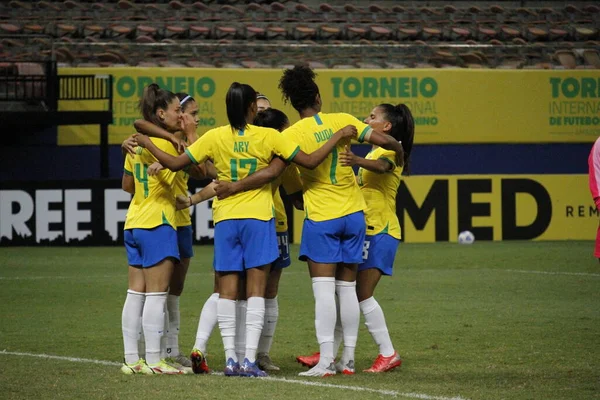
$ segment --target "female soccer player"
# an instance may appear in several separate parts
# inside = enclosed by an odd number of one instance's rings
[[[282,185],[288,195],[293,196],[301,195],[302,185],[297,168],[293,166],[288,166],[279,178],[272,182],[273,194],[273,199],[275,206],[276,228],[279,250],[279,256],[273,264],[269,276],[265,296],[265,320],[258,347],[258,363],[260,368],[267,371],[278,371],[279,367],[274,364],[269,355],[279,315],[278,301],[277,299],[279,283],[283,269],[291,265],[289,250],[288,224],[286,211],[279,190]],[[281,132],[290,126],[289,120],[283,112],[272,107],[258,113],[254,121],[254,125],[272,128]]]
[[[363,262],[358,266],[357,293],[360,308],[365,318],[365,324],[379,348],[379,355],[371,367],[364,372],[384,372],[400,366],[402,361],[391,342],[382,309],[372,295],[382,275],[391,275],[395,256],[401,236],[400,226],[396,213],[396,196],[403,168],[394,162],[394,153],[374,145],[365,159],[355,156],[349,149],[340,154],[340,163],[344,166],[359,165],[358,182],[366,203],[365,213],[367,226],[367,234],[363,249]],[[404,170],[409,172],[409,161],[414,139],[414,121],[411,113],[406,105],[382,104],[374,108],[365,122],[375,130],[388,134],[402,143],[404,150]],[[311,356],[297,357],[298,361],[307,366],[314,366],[318,361],[320,354],[316,353]],[[335,355],[341,341],[340,329],[336,329],[334,352]]]
[[[278,257],[277,244],[272,210],[273,204],[270,185],[213,202],[213,218],[215,222],[215,252],[214,265],[219,281],[218,321],[226,354],[225,375],[266,376],[256,365],[256,352],[264,318],[264,296],[270,264]],[[176,157],[161,150],[144,135],[137,136],[138,143],[155,155],[162,165],[175,172],[192,163],[201,163],[210,158],[214,162],[219,180],[236,181],[266,166],[275,155],[308,168],[316,168],[326,157],[339,140],[356,134],[350,126],[336,132],[322,149],[309,155],[300,150],[296,144],[286,140],[275,130],[251,125],[257,112],[256,93],[251,86],[234,82],[229,89],[226,96],[227,115],[230,124],[207,132],[181,155]],[[245,271],[247,275],[247,287],[248,305],[246,321],[246,356],[240,369],[235,352],[235,300],[237,296],[239,273]]]
[[[164,170],[155,176],[149,176],[147,172],[148,167],[155,162],[156,158],[140,147],[135,159],[130,172],[134,178],[134,198],[132,202],[133,211],[126,218],[124,236],[129,265],[130,286],[123,310],[122,320],[124,337],[125,361],[122,371],[129,367],[132,373],[163,374],[182,374],[180,370],[169,365],[160,357],[160,343],[164,328],[164,312],[168,289],[175,262],[179,261],[179,255],[175,225],[175,210],[172,191],[175,177],[173,172]],[[150,84],[144,91],[140,106],[144,119],[152,122],[171,132],[178,131],[181,117],[181,109],[179,99],[172,93],[161,89],[155,84]],[[142,309],[142,322],[145,339],[146,363],[139,359],[137,349],[140,309]],[[173,155],[177,154],[172,144],[163,139],[151,139],[156,146]],[[143,291],[145,299],[141,300]]]
[[[336,315],[335,295],[337,294],[340,306],[340,318],[343,329],[345,349],[339,371],[345,374],[354,374],[354,356],[359,324],[359,308],[355,285],[358,264],[362,262],[362,253],[366,229],[364,215],[365,204],[351,168],[338,166],[339,152],[336,147],[328,160],[312,171],[300,167],[304,191],[304,205],[306,216],[304,222],[300,250],[300,259],[308,262],[315,300],[315,326],[320,349],[320,359],[317,365],[299,375],[306,376],[328,376],[337,373],[334,364],[334,334]],[[327,114],[321,112],[321,99],[314,72],[309,67],[298,66],[285,71],[279,83],[285,102],[289,101],[300,114],[301,120],[282,133],[288,139],[300,144],[300,148],[305,151],[313,151],[321,146],[323,141],[341,126],[351,125],[356,127],[358,134],[356,138],[359,142],[365,141],[395,152],[395,159],[399,165],[403,165],[403,149],[396,139],[376,132],[370,127],[348,114]]]
[[[260,112],[271,108],[271,104],[269,99],[264,94],[258,93],[257,94],[257,108],[258,112]]]
[[[171,365],[179,365],[190,368],[192,367],[190,359],[180,353],[178,340],[180,324],[179,300],[184,287],[185,279],[193,252],[193,234],[189,210],[179,210],[176,212],[175,223],[177,230],[178,246],[180,254],[180,262],[176,264],[169,286],[169,294],[167,300],[167,307],[168,325],[166,335],[166,343],[165,356]],[[181,128],[174,135],[188,145],[198,140],[197,130],[198,124],[198,106],[194,98],[186,93],[177,93],[176,95],[180,101],[182,116]],[[213,173],[214,167],[208,162],[203,165],[201,171],[198,167],[182,171],[178,171],[175,178],[174,191],[174,196],[183,195],[187,197],[188,189],[188,182],[190,174],[199,179],[206,178],[205,174]],[[134,123],[137,131],[152,136],[165,138],[172,134],[146,120],[139,120]],[[158,173],[162,168],[161,163],[155,163],[148,168],[149,176]]]
[[[600,210],[600,138],[598,138],[594,144],[588,157],[589,175],[589,186],[596,208]],[[597,231],[595,246],[594,256],[600,260],[600,225]]]

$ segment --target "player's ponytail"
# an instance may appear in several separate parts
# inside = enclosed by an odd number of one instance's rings
[[[257,95],[256,91],[251,86],[234,82],[231,85],[226,95],[226,104],[227,116],[231,127],[237,130],[243,130],[248,124],[246,119],[251,111],[251,106],[256,103]]]
[[[307,66],[301,66],[297,65],[292,69],[286,69],[281,78],[278,86],[281,91],[285,103],[290,102],[295,109],[299,112],[312,107],[316,107],[316,98],[319,93],[319,89],[315,81],[315,74],[313,70]]]
[[[400,116],[400,123],[401,129],[399,133],[399,139],[402,144],[404,152],[404,170],[408,176],[410,173],[410,157],[412,150],[414,139],[414,118],[409,108],[404,104],[399,104],[395,106],[396,113]]]
[[[404,152],[404,170],[407,175],[410,174],[410,157],[413,145],[414,137],[414,120],[410,109],[404,104],[393,105],[391,104],[381,104],[379,107],[383,110],[387,121],[391,123],[392,127],[389,133],[395,139],[401,142]]]
[[[173,100],[176,97],[175,94],[169,91],[161,89],[157,84],[153,83],[144,88],[143,94],[139,103],[139,108],[144,119],[157,125],[164,127],[164,125],[156,115],[156,111],[159,109],[167,110],[169,105]]]

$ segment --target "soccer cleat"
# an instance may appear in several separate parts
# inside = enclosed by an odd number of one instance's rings
[[[311,368],[317,365],[320,359],[320,352],[317,352],[312,355],[308,356],[300,356],[296,357],[297,362],[309,368]]]
[[[239,375],[247,377],[268,377],[267,373],[259,368],[256,362],[251,362],[246,358],[245,358],[240,368]]]
[[[328,367],[324,367],[318,364],[309,370],[298,374],[300,376],[311,377],[327,377],[336,375],[336,370],[333,361]]]
[[[355,370],[354,361],[350,359],[345,365],[341,362],[336,363],[335,366],[336,371],[345,375],[353,375],[355,374]]]
[[[143,368],[146,366],[145,362],[143,359],[139,359],[136,363],[130,364],[128,364],[124,362],[121,368],[122,372],[127,375],[138,374],[142,373]]]
[[[401,366],[402,360],[398,353],[394,352],[393,356],[385,357],[380,353],[377,358],[369,369],[364,370],[364,372],[373,373],[377,373],[386,372]]]
[[[199,349],[195,348],[192,351],[190,358],[191,360],[191,365],[192,369],[195,374],[209,373],[210,371],[206,362],[206,358],[202,352]]]
[[[191,368],[192,367],[192,363],[190,359],[185,356],[181,354],[180,354],[174,358],[175,362],[185,367]]]
[[[268,353],[259,353],[257,357],[257,363],[260,369],[264,371],[278,371],[281,369],[273,363]]]
[[[165,362],[172,367],[173,367],[183,372],[183,374],[192,374],[193,372],[192,368],[183,365],[177,361],[177,358],[167,357],[169,358],[164,359]]]
[[[155,364],[147,364],[149,372],[148,370],[143,373],[150,374],[158,374],[173,375],[177,375],[184,374],[184,372],[180,370],[175,367],[168,364],[164,358]]]
[[[240,366],[238,362],[234,362],[232,358],[228,358],[224,371],[224,375],[227,376],[239,376],[240,374]]]

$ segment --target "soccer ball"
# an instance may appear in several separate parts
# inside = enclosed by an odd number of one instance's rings
[[[459,233],[458,238],[458,243],[463,244],[472,244],[475,240],[475,238],[472,232],[468,231],[463,231]]]

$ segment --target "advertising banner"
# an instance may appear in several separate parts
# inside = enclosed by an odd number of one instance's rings
[[[414,176],[403,179],[397,197],[397,211],[403,231],[403,241],[410,242],[456,241],[459,231],[470,230],[478,240],[591,240],[595,238],[599,215],[589,193],[586,175],[466,175],[462,176]],[[0,245],[65,245],[107,245],[122,243],[122,232],[130,196],[120,188],[120,181],[113,180],[100,181],[3,183],[0,187]],[[191,208],[195,243],[209,243],[215,234],[210,201]],[[294,211],[293,236],[297,244],[300,239],[304,212]],[[190,181],[190,193],[200,190],[199,183]]]
[[[414,114],[418,144],[473,143],[516,143],[593,142],[600,134],[600,80],[597,71],[566,71],[433,69],[427,70],[406,69],[402,70],[317,70],[317,79],[323,104],[322,112],[345,112],[362,119],[368,116],[372,108],[382,103],[406,103]],[[166,68],[60,68],[59,74],[113,74],[113,123],[109,129],[109,144],[119,144],[133,132],[133,123],[140,115],[137,105],[146,85],[153,83],[174,92],[186,92],[196,99],[199,106],[200,134],[214,127],[227,124],[225,105],[225,95],[231,83],[235,81],[249,84],[269,97],[273,107],[283,110],[294,123],[298,118],[298,113],[289,105],[284,105],[277,87],[282,70],[268,70]],[[99,144],[99,126],[60,126],[58,141],[61,145]],[[61,110],[92,110],[98,107],[93,101],[62,101],[59,106]]]

